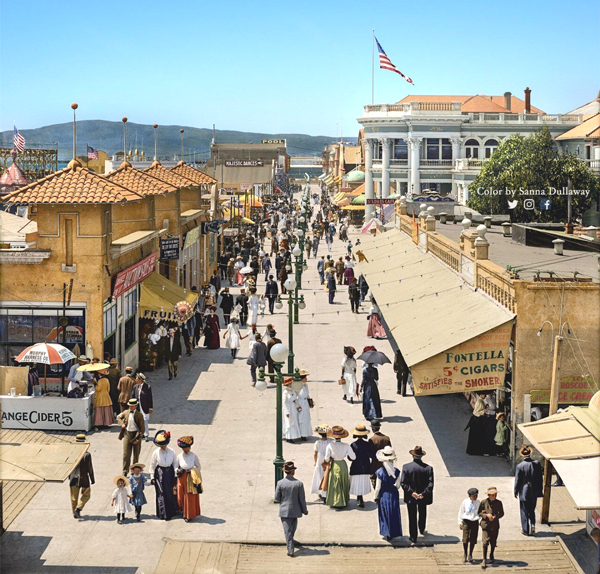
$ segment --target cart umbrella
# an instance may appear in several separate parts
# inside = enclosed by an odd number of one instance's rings
[[[15,360],[20,363],[35,363],[48,365],[57,364],[63,364],[77,357],[68,349],[60,344],[42,343],[38,343],[25,349],[17,356]]]

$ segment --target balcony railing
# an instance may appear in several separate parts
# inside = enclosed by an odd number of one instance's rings
[[[460,158],[455,160],[454,165],[454,170],[459,171],[478,170],[489,160],[487,159],[464,158]]]
[[[420,162],[420,167],[428,167],[447,168],[451,168],[454,160],[448,159],[437,160],[421,159]]]

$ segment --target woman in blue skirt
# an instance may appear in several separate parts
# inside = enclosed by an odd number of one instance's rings
[[[363,415],[368,422],[374,419],[381,419],[382,415],[381,402],[378,387],[378,370],[374,364],[369,363],[364,367],[362,375],[361,392],[363,398],[362,405]]]
[[[399,497],[399,493],[401,472],[394,465],[396,458],[395,452],[390,446],[386,446],[383,450],[378,451],[376,455],[378,460],[383,463],[383,467],[377,470],[375,474],[376,478],[375,499],[378,504],[378,513],[380,533],[384,540],[389,541],[394,538],[402,536],[402,532]]]

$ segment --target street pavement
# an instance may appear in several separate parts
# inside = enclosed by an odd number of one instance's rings
[[[150,418],[150,431],[169,430],[173,436],[171,447],[179,454],[176,439],[186,433],[195,436],[194,450],[201,460],[205,492],[201,497],[202,517],[186,524],[180,517],[167,522],[155,518],[154,488],[146,487],[147,504],[143,509],[143,522],[118,525],[110,505],[114,477],[121,472],[121,448],[116,427],[90,435],[96,482],[81,521],[71,516],[68,484],[47,483],[2,536],[7,572],[49,572],[51,566],[64,573],[108,572],[149,574],[155,571],[166,540],[237,542],[283,542],[277,506],[273,504],[276,409],[274,384],[262,393],[252,388],[247,360],[249,342],[244,339],[239,357],[233,360],[228,349],[210,350],[200,347],[181,359],[178,378],[168,382],[166,367],[147,374],[155,396],[155,411]],[[398,457],[398,467],[412,459],[407,451],[420,444],[427,453],[424,460],[433,466],[435,474],[434,503],[429,507],[427,533],[419,541],[426,544],[457,544],[461,535],[457,525],[457,510],[469,487],[477,487],[484,496],[486,487],[497,486],[506,514],[501,523],[500,540],[521,540],[518,503],[512,496],[512,475],[507,461],[493,457],[471,457],[465,453],[467,434],[463,430],[470,416],[470,407],[462,394],[415,398],[396,395],[396,379],[390,364],[379,368],[383,415],[382,432],[390,436]],[[302,280],[306,309],[300,312],[300,324],[294,326],[295,366],[309,369],[309,388],[316,405],[312,411],[312,423],[340,424],[349,430],[364,421],[360,404],[344,403],[338,382],[345,344],[361,349],[371,343],[393,359],[393,352],[388,340],[374,341],[366,337],[368,304],[362,306],[360,315],[351,314],[345,286],[339,289],[334,306],[328,304],[326,292],[319,283],[315,258],[310,258]],[[310,493],[315,436],[305,443],[284,445],[284,457],[298,466],[297,477],[305,483],[310,514],[300,520],[297,539],[305,543],[383,543],[378,531],[377,511],[372,495],[366,497],[365,509],[358,509],[353,499],[346,510],[330,509]],[[272,322],[280,338],[287,343],[287,303],[281,311],[259,318],[259,331]],[[143,443],[140,461],[148,465],[154,445]],[[345,246],[336,240],[331,254],[336,258],[345,253]],[[402,521],[405,534],[409,528],[406,509],[402,503]],[[537,537],[553,536],[549,529],[539,525]],[[264,276],[259,276],[259,292],[264,290]],[[321,242],[320,255],[328,248]],[[396,542],[406,545],[407,537]]]

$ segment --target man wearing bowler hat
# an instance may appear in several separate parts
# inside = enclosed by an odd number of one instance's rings
[[[277,483],[274,501],[280,504],[279,513],[283,527],[284,533],[286,539],[287,553],[289,557],[294,557],[294,536],[300,516],[308,514],[303,483],[294,478],[296,468],[293,462],[289,461],[284,464],[283,470],[286,476]]]
[[[406,502],[409,519],[409,538],[413,544],[417,542],[417,527],[422,536],[426,529],[427,506],[432,504],[434,481],[434,476],[432,467],[423,462],[422,457],[426,455],[421,446],[417,446],[409,452],[413,457],[413,462],[404,465],[402,469],[401,482],[401,486],[404,492],[404,502]]]

